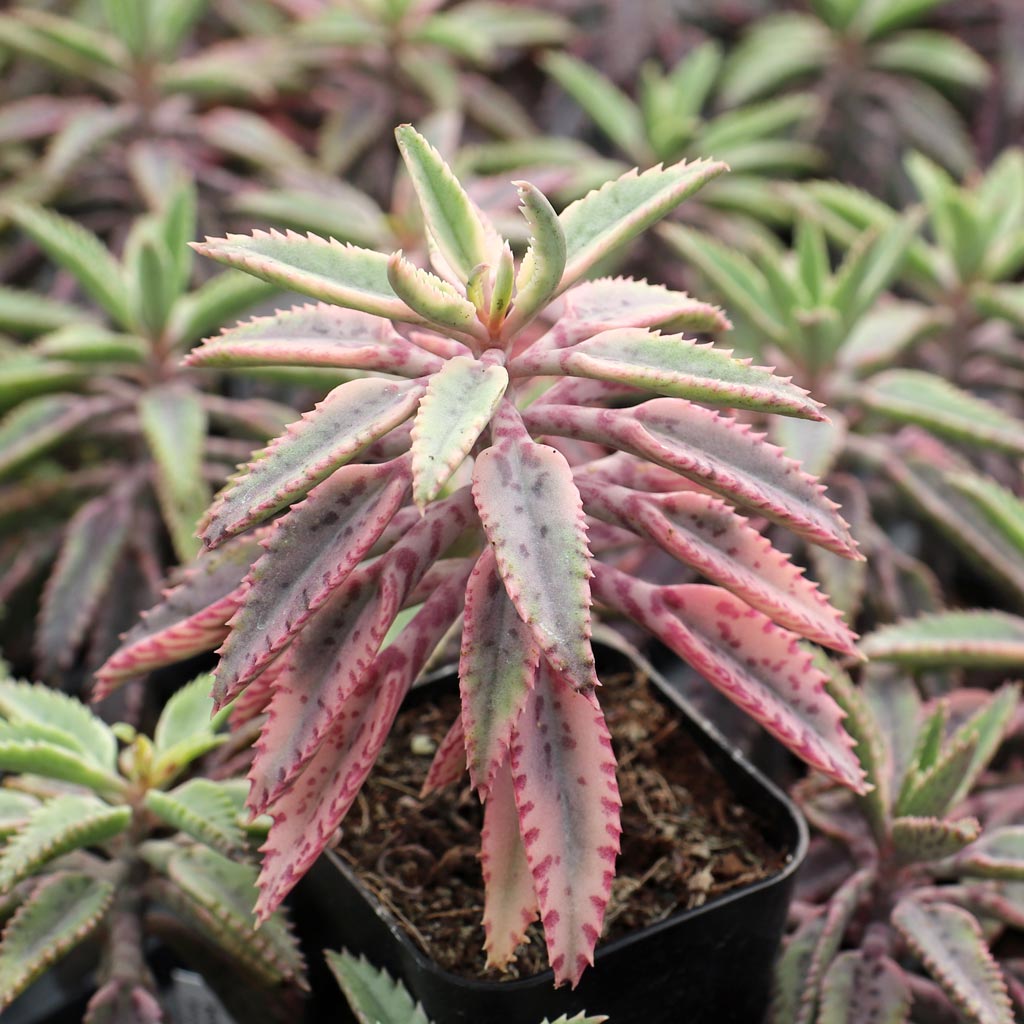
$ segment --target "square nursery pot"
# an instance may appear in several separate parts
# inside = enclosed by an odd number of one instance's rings
[[[316,948],[347,949],[401,979],[435,1024],[532,1024],[585,1010],[609,1015],[609,1024],[751,1024],[762,1020],[769,1001],[773,963],[784,927],[795,876],[806,852],[807,827],[796,806],[741,755],[651,665],[642,665],[659,697],[677,710],[681,723],[720,774],[737,802],[755,811],[767,840],[788,855],[782,870],[764,880],[742,886],[646,928],[597,947],[595,966],[585,972],[577,989],[554,988],[552,971],[510,981],[472,980],[444,971],[415,945],[394,917],[365,889],[348,865],[333,853],[324,854],[295,893],[294,912],[314,973],[314,995],[308,1021],[341,1024],[338,989],[325,973],[318,977]],[[422,700],[439,681],[413,691],[408,700]]]

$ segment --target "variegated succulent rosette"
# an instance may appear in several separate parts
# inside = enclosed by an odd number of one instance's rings
[[[222,644],[214,694],[218,707],[235,700],[236,715],[267,713],[251,770],[250,809],[273,816],[260,879],[259,915],[269,915],[331,841],[387,737],[399,705],[439,643],[461,624],[461,711],[429,772],[428,788],[456,781],[466,769],[486,808],[482,840],[488,962],[504,966],[539,913],[557,983],[578,983],[600,934],[619,847],[620,801],[590,639],[592,604],[641,624],[812,766],[859,792],[865,785],[842,716],[802,638],[853,655],[854,637],[814,584],[761,534],[762,521],[777,523],[841,556],[859,557],[847,527],[819,484],[751,428],[752,413],[822,419],[819,405],[790,380],[677,333],[727,327],[722,311],[679,292],[629,279],[582,280],[611,251],[626,243],[727,167],[703,160],[626,174],[557,213],[530,183],[516,183],[532,239],[520,264],[425,139],[406,125],[396,135],[428,229],[433,273],[406,260],[311,236],[270,232],[208,240],[195,248],[218,261],[319,300],[272,317],[251,320],[208,340],[188,358],[197,367],[291,364],[339,367],[358,372],[241,469],[217,498],[200,527],[207,549],[100,672],[104,691],[157,665]],[[624,543],[665,551],[708,582],[660,587],[626,572],[615,556]],[[707,407],[741,410],[744,421]]]

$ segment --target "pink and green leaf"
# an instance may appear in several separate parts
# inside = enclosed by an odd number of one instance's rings
[[[502,969],[513,959],[517,948],[525,940],[527,928],[536,919],[539,908],[532,875],[521,833],[510,761],[507,757],[494,775],[485,803],[480,856],[485,888],[485,900],[483,920],[486,938],[485,947],[488,967]]]
[[[467,767],[465,738],[461,714],[456,716],[435,752],[420,793],[421,798],[458,781],[466,771]]]
[[[527,409],[524,417],[533,434],[551,434],[580,438],[625,451],[670,469],[741,505],[789,527],[804,538],[846,557],[857,558],[856,544],[835,506],[824,494],[824,488],[747,425],[680,399],[658,398],[627,410],[583,408],[536,404]]]
[[[408,456],[392,462],[374,465],[348,465],[334,472],[276,524],[262,545],[266,548],[246,579],[247,589],[239,608],[229,623],[231,631],[222,650],[217,672],[217,696],[237,692],[258,675],[301,629],[370,550],[405,499],[411,482]]]
[[[228,635],[227,623],[240,605],[243,592],[240,588],[251,565],[260,555],[259,534],[234,539],[213,551],[203,551],[193,565],[181,571],[161,603],[143,614],[143,620],[125,635],[121,646],[98,671],[94,699],[102,699],[125,681],[152,670],[216,648]]]
[[[844,713],[825,689],[826,678],[794,635],[772,623],[770,619],[720,588],[701,585],[658,587],[638,581],[605,565],[596,565],[593,591],[598,601],[626,615],[651,632],[806,763],[860,794],[865,791],[864,773],[853,751],[853,741],[843,726]]]
[[[1024,826],[1006,826],[989,830],[971,846],[963,851],[956,859],[956,868],[962,875],[1024,882]]]
[[[251,235],[229,235],[224,238],[207,238],[205,242],[191,244],[196,251],[225,265],[233,267],[286,289],[332,304],[403,322],[421,323],[422,319],[397,296],[388,279],[388,259],[387,255],[307,234],[256,231]]]
[[[925,903],[906,897],[893,910],[891,920],[914,954],[962,1014],[973,1024],[1013,1024],[1013,1015],[1006,989],[999,967],[989,951],[978,922],[970,913],[958,907],[937,901]]]
[[[667,167],[658,166],[641,173],[633,170],[569,205],[559,216],[566,241],[566,265],[560,285],[560,291],[574,283],[605,256],[634,238],[670,212],[684,200],[728,168],[721,162],[699,160],[688,163],[683,161]]]
[[[591,482],[584,469],[575,476],[586,512],[612,524],[638,532],[715,583],[725,587],[785,627],[819,643],[849,654],[856,654],[855,637],[818,589],[791,560],[718,498],[693,492],[650,494],[602,482]]]
[[[521,834],[537,898],[556,986],[567,982],[576,987],[585,968],[593,962],[593,951],[601,932],[620,845],[620,801],[609,732],[595,694],[577,691],[548,666],[543,666],[514,731],[510,753],[515,799],[519,812]]]
[[[487,334],[477,315],[477,309],[454,285],[418,267],[403,256],[401,252],[395,252],[389,257],[387,270],[389,282],[396,293],[407,305],[424,319],[442,330],[451,331],[480,340],[486,340]]]
[[[934,613],[883,627],[866,637],[859,646],[863,654],[875,660],[890,661],[918,670],[934,667],[943,668],[953,665],[1004,669],[1012,671],[1024,667],[1024,619],[1001,611],[970,610]]]
[[[521,355],[508,366],[511,376],[573,375],[626,384],[665,395],[734,408],[789,415],[814,420],[823,420],[819,404],[809,398],[805,390],[761,367],[752,366],[750,360],[733,358],[731,352],[676,335],[662,335],[640,328],[621,328],[601,332],[570,347]]]
[[[941,860],[956,854],[975,841],[980,833],[981,827],[976,818],[943,821],[933,817],[900,816],[894,819],[891,828],[892,845],[899,861],[903,863],[927,862]]]
[[[405,694],[460,611],[467,571],[435,591],[397,639],[368,666],[332,723],[331,730],[294,784],[269,808],[274,820],[266,843],[261,849],[264,856],[259,882],[260,896],[255,910],[260,921],[267,918],[322,852],[351,806],[381,750]]]
[[[400,336],[387,320],[359,311],[321,303],[299,306],[272,316],[257,317],[207,339],[186,358],[187,365],[206,367],[236,367],[278,365],[321,366],[384,372],[414,378],[435,372],[442,366],[441,362]]]
[[[530,242],[516,279],[514,308],[506,321],[505,332],[509,337],[520,330],[542,310],[557,290],[565,267],[566,255],[566,242],[558,216],[545,196],[530,182],[515,182],[521,203],[521,210],[530,228]]]
[[[446,362],[443,368],[431,377],[413,423],[412,444],[413,498],[421,508],[435,499],[469,453],[489,422],[508,385],[508,374],[503,366],[465,357],[457,357]]]
[[[474,470],[473,494],[483,527],[496,556],[498,568],[512,602],[551,665],[567,676],[578,689],[597,684],[590,641],[590,569],[584,515],[568,462],[556,449],[532,441],[514,409],[506,403],[491,432],[495,443],[478,456]]]
[[[425,387],[417,382],[397,382],[367,377],[342,384],[239,471],[216,499],[201,525],[202,537],[209,548],[259,522],[305,495],[311,488],[354,457],[367,446],[413,415]]]
[[[522,711],[537,672],[539,649],[531,630],[521,618],[506,591],[498,570],[493,549],[489,545],[477,562],[466,589],[465,614],[459,671],[466,753],[472,784],[485,797],[500,765],[506,761],[513,728]]]

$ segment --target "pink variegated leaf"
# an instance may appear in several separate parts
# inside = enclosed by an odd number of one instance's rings
[[[460,611],[463,590],[471,565],[467,560],[462,578],[454,577],[434,593],[396,640],[370,664],[361,681],[349,694],[330,731],[295,784],[269,808],[274,821],[262,850],[264,857],[258,884],[261,893],[255,910],[259,920],[266,920],[324,849],[354,801],[383,746],[400,705],[410,687]]]
[[[562,375],[578,376],[625,384],[666,395],[733,408],[789,415],[811,420],[823,420],[819,405],[788,378],[775,376],[770,369],[751,365],[751,359],[735,359],[729,350],[716,348],[710,343],[702,344],[678,334],[663,335],[639,328],[622,328],[604,331],[567,348],[522,354],[508,365],[511,377]]]
[[[461,715],[457,715],[448,731],[436,750],[421,790],[421,797],[457,782],[465,772],[467,767],[465,745],[465,739]]]
[[[333,390],[313,411],[306,414],[237,473],[216,499],[201,524],[201,533],[208,548],[216,546],[229,536],[239,533],[303,496],[313,487],[351,459],[369,444],[412,416],[424,391],[424,385],[417,382],[396,382],[371,378],[350,381]]]
[[[514,958],[517,947],[524,941],[528,927],[537,917],[539,906],[532,875],[521,833],[510,762],[506,759],[496,773],[485,804],[480,856],[485,888],[485,899],[483,921],[486,939],[487,966],[501,969]]]
[[[585,520],[570,468],[564,457],[554,449],[532,441],[513,407],[506,402],[499,408],[492,431],[495,443],[478,456],[474,470],[473,496],[506,589],[521,618],[526,622],[549,663],[558,671],[565,673],[578,689],[597,684],[590,638],[590,572]]]
[[[549,957],[557,986],[568,982],[575,987],[586,967],[593,963],[593,952],[600,935],[620,845],[620,802],[610,735],[595,694],[576,691],[547,665],[543,665],[512,737],[511,762],[516,803],[519,811],[521,833],[541,915]]]
[[[413,344],[427,352],[446,360],[462,356],[472,356],[473,352],[469,347],[461,342],[435,332],[422,330],[409,330],[408,335],[409,339]]]
[[[586,378],[566,377],[556,381],[549,389],[539,396],[534,404],[581,406],[614,407],[637,400],[642,400],[649,396],[643,389],[620,382],[600,381]]]
[[[806,539],[845,557],[860,558],[854,541],[835,504],[824,495],[824,488],[747,425],[681,399],[659,398],[627,410],[580,408],[540,404],[529,407],[523,415],[532,434],[566,435],[592,441],[629,452],[680,473],[737,504],[754,509],[767,518],[785,525]]]
[[[368,668],[409,593],[429,567],[473,520],[472,500],[467,488],[446,500],[432,504],[415,528],[380,561],[352,572],[319,609],[281,657],[286,662],[277,680],[249,777],[252,784],[249,799],[250,809],[259,814],[285,790],[314,754],[340,713],[344,715],[348,697],[363,681]]]
[[[195,251],[214,260],[285,288],[339,306],[402,322],[422,323],[422,318],[405,304],[394,292],[387,277],[388,255],[308,234],[272,231],[256,231],[251,235],[232,234],[222,238],[208,238],[202,243],[190,243]]]
[[[413,499],[421,508],[435,498],[464,460],[489,422],[508,385],[508,374],[503,366],[485,360],[457,357],[446,362],[441,370],[431,377],[415,418],[412,431]]]
[[[609,566],[595,565],[594,592],[597,600],[633,619],[651,632],[806,763],[857,792],[865,792],[864,774],[842,723],[844,714],[825,688],[826,676],[814,666],[810,653],[800,648],[796,637],[721,588],[702,585],[658,587],[630,578]]]
[[[319,303],[300,306],[268,316],[254,318],[207,339],[186,357],[187,365],[225,367],[280,365],[322,366],[385,372],[415,378],[435,372],[442,367],[442,362],[401,337],[387,320],[359,311]]]
[[[284,668],[284,659],[278,659],[257,676],[232,703],[229,718],[230,728],[235,729],[265,713],[271,699],[277,676]]]
[[[226,692],[238,692],[274,658],[365,556],[406,497],[411,479],[408,455],[394,462],[377,465],[349,465],[338,470],[311,491],[307,498],[276,523],[264,544],[265,551],[246,579],[248,588],[241,606],[230,622],[231,633],[220,653],[215,696],[219,701]]]
[[[913,998],[905,973],[899,965],[886,956],[870,956],[859,949],[838,954],[823,980],[817,1024],[907,1024]]]
[[[656,465],[625,452],[615,452],[602,458],[593,461],[574,469],[574,478],[599,482],[616,486],[623,486],[635,491],[662,493],[683,491],[710,494],[707,489],[667,468]]]
[[[459,671],[466,753],[472,783],[485,799],[500,764],[506,761],[513,728],[523,708],[537,671],[539,649],[530,629],[519,616],[502,583],[493,549],[488,546],[477,562],[467,586],[465,602],[465,615]]]
[[[978,1024],[1013,1024],[1013,1014],[1002,974],[988,947],[977,920],[966,910],[944,902],[925,902],[908,897],[900,900],[892,912],[891,921],[913,953],[924,965],[928,973],[967,1019]]]
[[[856,656],[855,636],[844,624],[841,617],[799,567],[720,500],[700,493],[650,494],[590,481],[581,473],[575,478],[587,513],[646,536],[675,557],[701,572],[706,578],[726,588],[785,627],[819,643]]]
[[[97,672],[98,684],[94,692],[95,699],[102,699],[124,682],[141,674],[217,647],[228,634],[227,622],[239,607],[242,595],[241,585],[253,562],[260,556],[260,532],[231,540],[214,551],[203,551],[193,564],[180,572],[164,595],[162,602],[143,614],[142,621],[124,636],[120,647]]]
[[[627,327],[672,330],[693,330],[703,332],[716,332],[728,330],[733,326],[720,308],[693,298],[684,292],[673,291],[663,286],[623,277],[597,279],[579,284],[565,293],[565,312],[561,321],[572,324],[571,333],[579,337],[588,337],[601,331]]]

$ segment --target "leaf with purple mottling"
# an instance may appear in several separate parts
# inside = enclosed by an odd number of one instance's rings
[[[747,425],[680,399],[657,398],[629,410],[580,408],[535,403],[523,415],[532,433],[575,437],[620,449],[678,472],[739,505],[750,507],[771,520],[781,523],[808,540],[846,557],[857,558],[856,544],[835,506],[824,494],[824,488],[774,446],[767,443]]]
[[[853,741],[842,726],[843,712],[825,690],[825,675],[813,665],[812,657],[800,647],[796,637],[721,588],[698,585],[656,587],[627,576],[608,566],[596,565],[593,591],[597,600],[633,618],[695,668],[706,679],[808,764],[859,793],[865,791],[863,772],[852,749]]]
[[[514,376],[574,375],[625,384],[666,395],[733,408],[783,414],[813,420],[823,420],[819,404],[809,398],[807,392],[792,383],[790,378],[777,377],[770,369],[751,365],[751,360],[734,358],[730,350],[716,348],[710,343],[702,344],[678,334],[663,335],[643,329],[621,328],[601,332],[570,347],[524,354],[510,362],[509,373]]]
[[[513,783],[522,836],[538,902],[550,961],[557,986],[568,982],[575,987],[586,967],[593,963],[593,952],[601,931],[620,845],[620,799],[609,732],[595,694],[576,691],[545,664],[540,671],[512,737],[511,756]]]
[[[507,593],[498,570],[493,549],[488,546],[477,562],[467,587],[459,673],[467,756],[472,783],[483,796],[487,794],[499,765],[506,760],[513,727],[521,713],[537,672],[539,649],[530,629],[522,620]]]
[[[203,540],[211,547],[259,522],[305,495],[311,488],[354,457],[368,445],[408,419],[414,412],[425,387],[417,382],[397,382],[368,378],[348,382],[335,389],[311,412],[307,413],[238,472],[216,499],[201,525]]]
[[[590,641],[590,572],[584,515],[568,463],[556,449],[536,443],[529,437],[513,408],[506,402],[500,409],[492,432],[495,443],[478,456],[474,470],[473,496],[506,589],[521,618],[528,624],[549,663],[558,671],[566,673],[577,689],[597,684]]]
[[[420,793],[421,798],[437,790],[457,782],[465,772],[467,767],[465,741],[461,715],[457,715],[435,752]]]
[[[256,317],[207,339],[186,358],[187,365],[223,367],[282,365],[322,366],[386,372],[408,377],[419,377],[438,370],[442,364],[439,360],[402,338],[387,320],[359,311],[319,303],[300,306],[270,316]]]
[[[246,579],[248,587],[241,605],[229,623],[231,632],[220,654],[217,676],[217,695],[237,692],[268,665],[366,555],[407,496],[410,481],[409,456],[393,462],[369,466],[353,464],[336,471],[311,491],[305,500],[278,521],[263,544],[265,550]]]
[[[485,804],[480,857],[485,889],[485,899],[483,919],[488,967],[502,969],[513,959],[517,948],[525,940],[527,928],[536,919],[539,907],[532,876],[520,830],[520,820],[516,802],[510,761],[507,757],[494,776]]]
[[[1013,1015],[1000,969],[990,953],[977,920],[964,909],[942,902],[924,903],[905,897],[893,908],[891,920],[914,954],[950,999],[972,1024],[1013,1024]]]
[[[404,696],[436,646],[459,613],[466,576],[453,578],[435,592],[396,640],[368,666],[357,686],[349,693],[330,730],[303,772],[269,809],[274,819],[266,844],[261,848],[264,856],[259,882],[260,896],[256,908],[257,917],[264,921],[319,856],[356,798],[383,745]]]
[[[605,521],[638,532],[715,583],[725,587],[785,627],[815,641],[848,654],[856,654],[855,637],[815,584],[764,536],[717,498],[693,492],[650,494],[588,479],[585,469],[575,477],[587,513]]]
[[[839,954],[823,980],[821,1003],[817,1024],[906,1024],[913,999],[902,968],[886,956],[869,956],[858,949]]]

